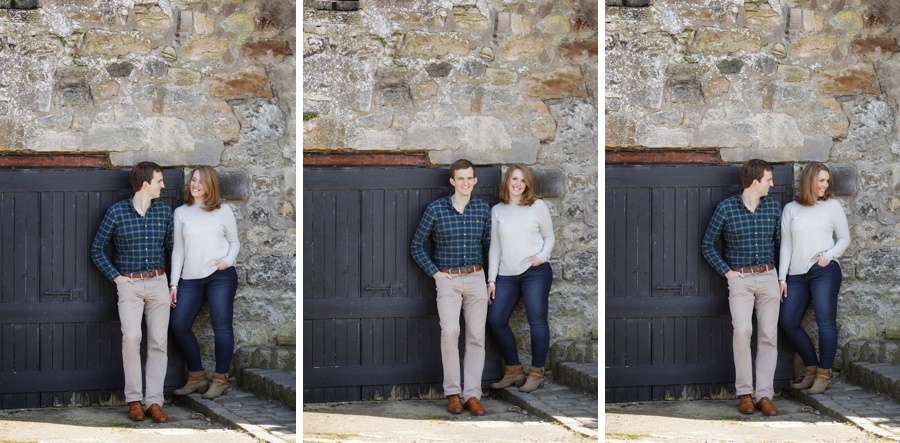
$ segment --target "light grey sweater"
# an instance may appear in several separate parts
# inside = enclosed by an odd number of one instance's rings
[[[813,258],[820,254],[829,260],[835,260],[842,255],[849,245],[850,241],[848,222],[842,206],[837,200],[831,199],[817,202],[814,206],[804,206],[796,202],[786,204],[782,213],[782,226],[779,271],[779,279],[784,280],[787,275],[796,275],[805,274],[813,264]]]
[[[174,210],[174,243],[172,257],[171,282],[176,285],[180,278],[189,279],[199,279],[207,277],[217,270],[216,261],[223,260],[230,266],[234,265],[240,248],[235,217],[230,205],[223,204],[220,208],[210,212],[204,210],[197,204],[189,206],[183,205]]]
[[[495,281],[497,275],[512,276],[522,274],[531,266],[529,259],[534,256],[544,262],[549,261],[555,240],[549,209],[542,200],[537,200],[530,206],[520,206],[516,204],[499,203],[492,208],[491,242],[489,252],[488,281]]]

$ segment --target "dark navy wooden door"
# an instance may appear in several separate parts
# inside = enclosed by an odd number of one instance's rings
[[[75,404],[96,404],[113,396],[121,398],[124,385],[121,351],[121,335],[115,286],[102,275],[90,259],[90,246],[101,220],[109,206],[132,195],[128,170],[1,170],[0,175],[0,336],[0,408],[23,408]],[[182,202],[183,178],[181,170],[168,170],[164,172],[165,187],[160,198],[174,208]],[[169,368],[165,384],[170,389],[183,381],[182,362],[169,339]]]
[[[303,216],[303,385],[305,402],[345,401],[375,399],[432,397],[441,389],[442,374],[439,325],[433,279],[422,271],[409,255],[409,244],[425,208],[431,201],[452,193],[447,169],[304,169]],[[495,204],[500,178],[498,168],[477,168],[478,184],[473,195]],[[489,333],[483,380],[494,380],[500,377],[500,356],[493,348]]]
[[[605,260],[606,402],[707,398],[720,395],[723,389],[734,390],[734,375],[731,320],[726,281],[710,267],[700,252],[700,245],[713,211],[719,202],[742,191],[737,166],[607,166],[606,171],[605,205]],[[783,205],[793,199],[791,165],[775,165],[774,186],[769,193]],[[793,375],[793,350],[779,330],[779,358],[776,373],[776,388],[785,387]]]

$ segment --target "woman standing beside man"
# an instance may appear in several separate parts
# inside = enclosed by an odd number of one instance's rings
[[[521,392],[531,392],[544,384],[544,367],[549,350],[549,327],[548,322],[549,292],[553,276],[549,260],[555,241],[549,209],[535,194],[531,172],[525,166],[516,164],[509,167],[505,174],[499,193],[500,203],[493,207],[491,213],[491,240],[489,252],[488,290],[489,300],[488,320],[506,366],[505,376],[499,382],[491,384],[491,388],[500,389],[516,384]],[[509,325],[509,320],[519,299],[523,299],[526,315],[530,326],[532,363],[527,379],[518,355],[516,338]]]
[[[805,376],[801,382],[790,384],[794,389],[807,389],[810,394],[822,393],[831,386],[832,368],[837,348],[837,332],[836,315],[838,294],[842,281],[842,271],[836,259],[842,255],[849,245],[850,239],[847,219],[842,206],[838,201],[831,199],[832,177],[829,169],[823,163],[811,163],[806,166],[801,175],[800,192],[795,201],[785,205],[782,215],[782,238],[780,254],[779,281],[782,303],[779,319],[779,323],[806,366]],[[818,328],[819,344],[819,358],[809,336],[801,324],[809,303],[812,303]]]
[[[177,343],[183,354],[189,371],[187,385],[174,391],[177,396],[199,391],[204,398],[211,399],[228,392],[228,373],[234,354],[233,309],[238,279],[234,266],[240,247],[234,213],[228,205],[224,205],[220,196],[218,175],[212,167],[200,166],[192,169],[190,181],[184,195],[185,204],[174,210],[174,240],[170,294],[172,310],[170,324]],[[215,345],[215,370],[210,385],[201,361],[199,344],[191,328],[205,300],[208,304]]]

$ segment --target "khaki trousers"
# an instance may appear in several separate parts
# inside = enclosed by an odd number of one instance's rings
[[[736,377],[735,386],[737,395],[753,394],[753,364],[750,343],[753,330],[752,317],[755,309],[757,322],[756,392],[756,402],[765,397],[773,400],[774,393],[773,382],[777,359],[777,338],[780,297],[777,274],[774,269],[758,274],[744,274],[745,278],[735,277],[728,279],[729,293],[729,304],[732,317],[734,362]]]
[[[167,365],[167,340],[170,305],[167,276],[162,275],[146,279],[134,279],[134,284],[126,282],[117,285],[118,297],[118,309],[123,337],[122,350],[125,384],[124,392],[127,402],[139,401],[143,399],[146,407],[154,404],[163,405],[163,388]],[[140,349],[142,337],[141,323],[142,317],[146,320],[148,334],[145,372],[146,380],[146,399],[142,394],[142,375]]]
[[[443,386],[445,396],[461,393],[463,402],[472,397],[480,400],[482,394],[481,385],[485,356],[485,328],[488,303],[486,281],[483,270],[474,273],[462,275],[453,275],[451,279],[443,278],[436,280],[437,296],[437,304],[441,328],[441,347],[443,371],[444,375]],[[465,349],[463,379],[466,388],[461,391],[459,346],[460,324],[460,315],[461,309],[465,320]]]

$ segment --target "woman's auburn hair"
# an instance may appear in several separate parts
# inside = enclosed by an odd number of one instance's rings
[[[219,184],[218,175],[213,167],[202,165],[192,169],[188,177],[188,183],[184,192],[184,202],[191,207],[194,203],[194,199],[190,191],[190,183],[195,171],[199,172],[201,182],[204,186],[206,191],[206,198],[202,209],[206,211],[213,211],[220,208],[222,204],[222,200],[219,189]]]
[[[533,176],[529,169],[525,165],[519,164],[510,165],[505,173],[499,191],[499,197],[502,202],[506,204],[510,203],[509,187],[508,184],[513,172],[517,170],[521,171],[525,182],[526,188],[521,199],[518,204],[521,206],[531,206],[539,197],[534,192]]]
[[[833,181],[832,175],[828,167],[822,163],[816,162],[808,164],[802,172],[800,182],[800,191],[795,200],[800,204],[806,206],[813,206],[820,200],[824,201],[829,199],[832,195]],[[821,171],[827,172],[829,176],[828,181],[829,186],[824,195],[820,198],[817,192],[817,182],[818,176]]]

